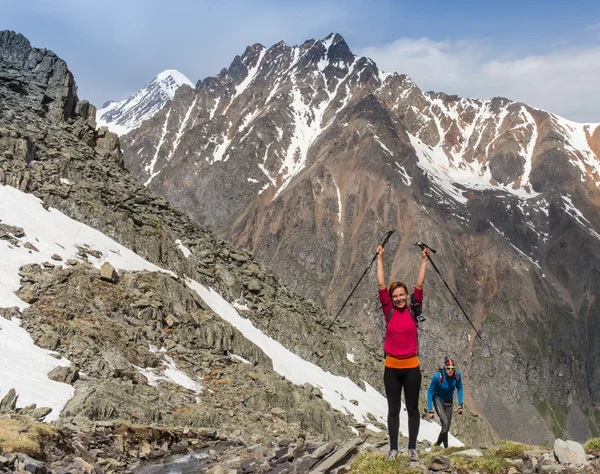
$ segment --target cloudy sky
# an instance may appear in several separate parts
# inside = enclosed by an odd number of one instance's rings
[[[37,47],[49,48],[66,60],[77,81],[80,96],[99,106],[108,99],[119,100],[129,96],[164,69],[178,69],[193,81],[217,74],[250,44],[260,43],[268,47],[282,40],[292,46],[310,39],[321,39],[333,32],[341,33],[355,54],[370,56],[383,70],[409,74],[421,89],[481,98],[502,96],[548,110],[575,121],[600,123],[600,1],[567,2],[563,0],[486,2],[482,1],[322,0],[223,0],[219,2],[199,0],[2,0],[0,28],[21,32]]]

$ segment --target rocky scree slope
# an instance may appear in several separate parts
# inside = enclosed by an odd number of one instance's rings
[[[379,239],[390,227],[398,230],[386,253],[387,274],[412,283],[419,263],[414,241],[423,240],[438,250],[436,263],[484,336],[480,342],[431,268],[427,279],[425,310],[430,316],[420,335],[422,365],[431,374],[447,352],[456,357],[468,383],[467,403],[488,419],[499,436],[530,442],[547,442],[564,435],[583,440],[598,430],[600,340],[597,271],[600,267],[599,172],[600,128],[595,124],[576,124],[548,112],[502,98],[479,100],[422,91],[405,75],[382,73],[371,59],[354,56],[341,36],[333,35],[292,47],[280,42],[268,48],[258,44],[249,47],[218,75],[199,81],[194,89],[182,86],[168,106],[121,141],[127,169],[184,213],[218,230],[218,234],[252,251],[258,260],[270,266],[291,288],[336,310],[367,265]],[[381,340],[383,324],[373,284],[364,283],[342,315],[376,343]]]

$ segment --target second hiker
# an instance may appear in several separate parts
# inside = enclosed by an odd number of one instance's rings
[[[433,405],[439,417],[442,425],[441,431],[435,445],[439,446],[443,444],[444,448],[448,448],[448,434],[452,417],[454,391],[457,390],[458,400],[458,408],[457,412],[459,415],[463,413],[463,390],[462,377],[459,371],[457,370],[453,359],[446,355],[444,362],[444,367],[434,374],[427,393],[428,403],[428,415],[430,419],[434,418]]]

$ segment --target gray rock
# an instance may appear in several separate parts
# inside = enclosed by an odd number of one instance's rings
[[[451,461],[448,457],[444,456],[435,456],[428,465],[428,469],[435,472],[442,471],[451,471]]]
[[[24,245],[24,247],[33,251],[38,252],[40,251],[34,245],[29,242],[25,242]]]
[[[58,382],[72,384],[79,379],[79,371],[77,367],[72,365],[64,367],[63,366],[57,367],[51,371],[48,375],[49,378]]]
[[[6,394],[0,402],[0,413],[11,413],[15,411],[17,401],[18,397],[14,388],[11,388]]]
[[[574,441],[568,440],[564,441],[560,439],[556,439],[554,445],[554,455],[559,462],[563,464],[584,464],[587,460],[586,455],[582,445]]]
[[[253,278],[250,278],[246,283],[246,287],[250,292],[254,293],[258,293],[260,292],[262,288],[262,284],[257,279]]]
[[[357,450],[357,446],[364,441],[359,438],[355,438],[347,442],[335,451],[324,460],[315,466],[313,471],[310,471],[315,474],[325,474],[337,466],[344,464]]]
[[[46,416],[52,412],[52,408],[46,407],[40,407],[27,412],[27,415],[33,419],[39,421],[43,421],[46,417]]]
[[[20,453],[17,456],[17,460],[15,464],[16,469],[27,472],[33,474],[46,474],[47,470],[45,463],[36,460],[24,454]]]
[[[234,252],[231,252],[229,255],[233,260],[242,263],[247,262],[249,259],[249,257],[243,254],[238,253]]]
[[[108,281],[112,283],[118,283],[118,276],[117,272],[113,266],[108,262],[104,262],[100,269],[100,275],[102,279]]]
[[[335,443],[326,443],[319,446],[311,453],[313,457],[317,458],[321,458],[326,455],[330,453],[335,447]]]

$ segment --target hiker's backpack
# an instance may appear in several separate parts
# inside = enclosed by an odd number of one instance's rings
[[[439,383],[441,384],[443,380],[443,376],[444,368],[440,368],[439,371]],[[454,370],[454,372],[453,376],[458,383],[458,374],[456,370]]]

